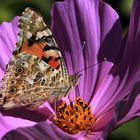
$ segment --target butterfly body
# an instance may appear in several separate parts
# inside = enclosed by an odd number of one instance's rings
[[[80,75],[69,75],[65,64],[60,51],[51,32],[47,26],[44,22],[42,17],[38,13],[28,7],[23,13],[19,21],[19,32],[17,46],[13,54],[14,54],[7,67],[6,73],[2,81],[2,87],[0,90],[0,94],[2,94],[2,98],[0,98],[0,103],[5,109],[9,109],[24,106],[31,106],[33,105],[38,106],[42,103],[46,101],[51,102],[55,99],[60,99],[65,96],[66,96],[71,87],[75,86],[79,79]]]

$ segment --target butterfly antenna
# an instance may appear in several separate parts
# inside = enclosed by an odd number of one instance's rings
[[[90,66],[86,67],[83,69],[82,69],[76,73],[76,75],[83,71],[91,68],[97,65],[98,65],[103,62],[107,60],[106,58],[102,58],[104,59],[100,62],[94,64]]]
[[[74,65],[74,74],[78,66],[79,59],[85,46],[86,42],[84,40],[83,43],[81,47],[81,49],[79,53],[77,58],[78,58],[75,64]]]

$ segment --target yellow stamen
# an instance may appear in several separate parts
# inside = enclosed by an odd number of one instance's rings
[[[63,102],[62,105],[60,105],[57,112],[57,116],[54,119],[54,123],[59,127],[65,131],[69,133],[73,134],[77,133],[81,131],[90,131],[92,126],[95,122],[96,121],[95,116],[91,113],[92,111],[90,106],[79,97],[77,97],[75,102],[74,104],[71,100],[70,102],[71,103],[67,105],[66,102]]]

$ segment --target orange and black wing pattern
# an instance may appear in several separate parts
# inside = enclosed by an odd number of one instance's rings
[[[18,24],[19,30],[17,46],[14,52],[14,55],[18,54],[22,52],[34,55],[48,64],[53,68],[59,71],[59,72],[66,80],[68,77],[67,70],[59,48],[49,28],[45,22],[43,18],[39,13],[35,11],[30,8],[26,8],[24,12],[22,14],[19,21],[19,26]]]

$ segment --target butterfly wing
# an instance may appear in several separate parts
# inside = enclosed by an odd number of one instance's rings
[[[23,13],[20,18],[19,25],[19,32],[17,46],[14,52],[14,55],[8,65],[7,71],[2,81],[2,87],[1,91],[4,95],[4,99],[0,101],[4,108],[6,109],[35,104],[33,105],[39,104],[45,101],[49,101],[50,102],[56,98],[59,99],[66,95],[70,87],[68,79],[68,75],[66,67],[60,51],[57,45],[51,32],[48,27],[43,20],[43,18],[36,12],[29,8],[27,8]]]
[[[64,78],[64,79],[68,79],[68,74],[66,66],[63,59],[59,48],[52,34],[52,33],[40,14],[30,8],[26,8],[24,12],[23,12],[19,22],[19,36],[18,38],[17,47],[14,53],[15,54],[17,54],[21,52],[26,52],[26,53],[35,55],[42,60],[50,65],[55,69],[59,71],[60,73]]]
[[[51,102],[56,98],[61,99],[66,94],[69,89],[69,87],[59,72],[43,61],[41,60],[36,56],[29,54],[23,53],[21,53],[12,58],[7,68],[7,71],[2,81],[2,91],[5,95],[4,101],[3,108],[8,109],[29,105],[36,104],[42,102],[42,103],[46,101]]]

